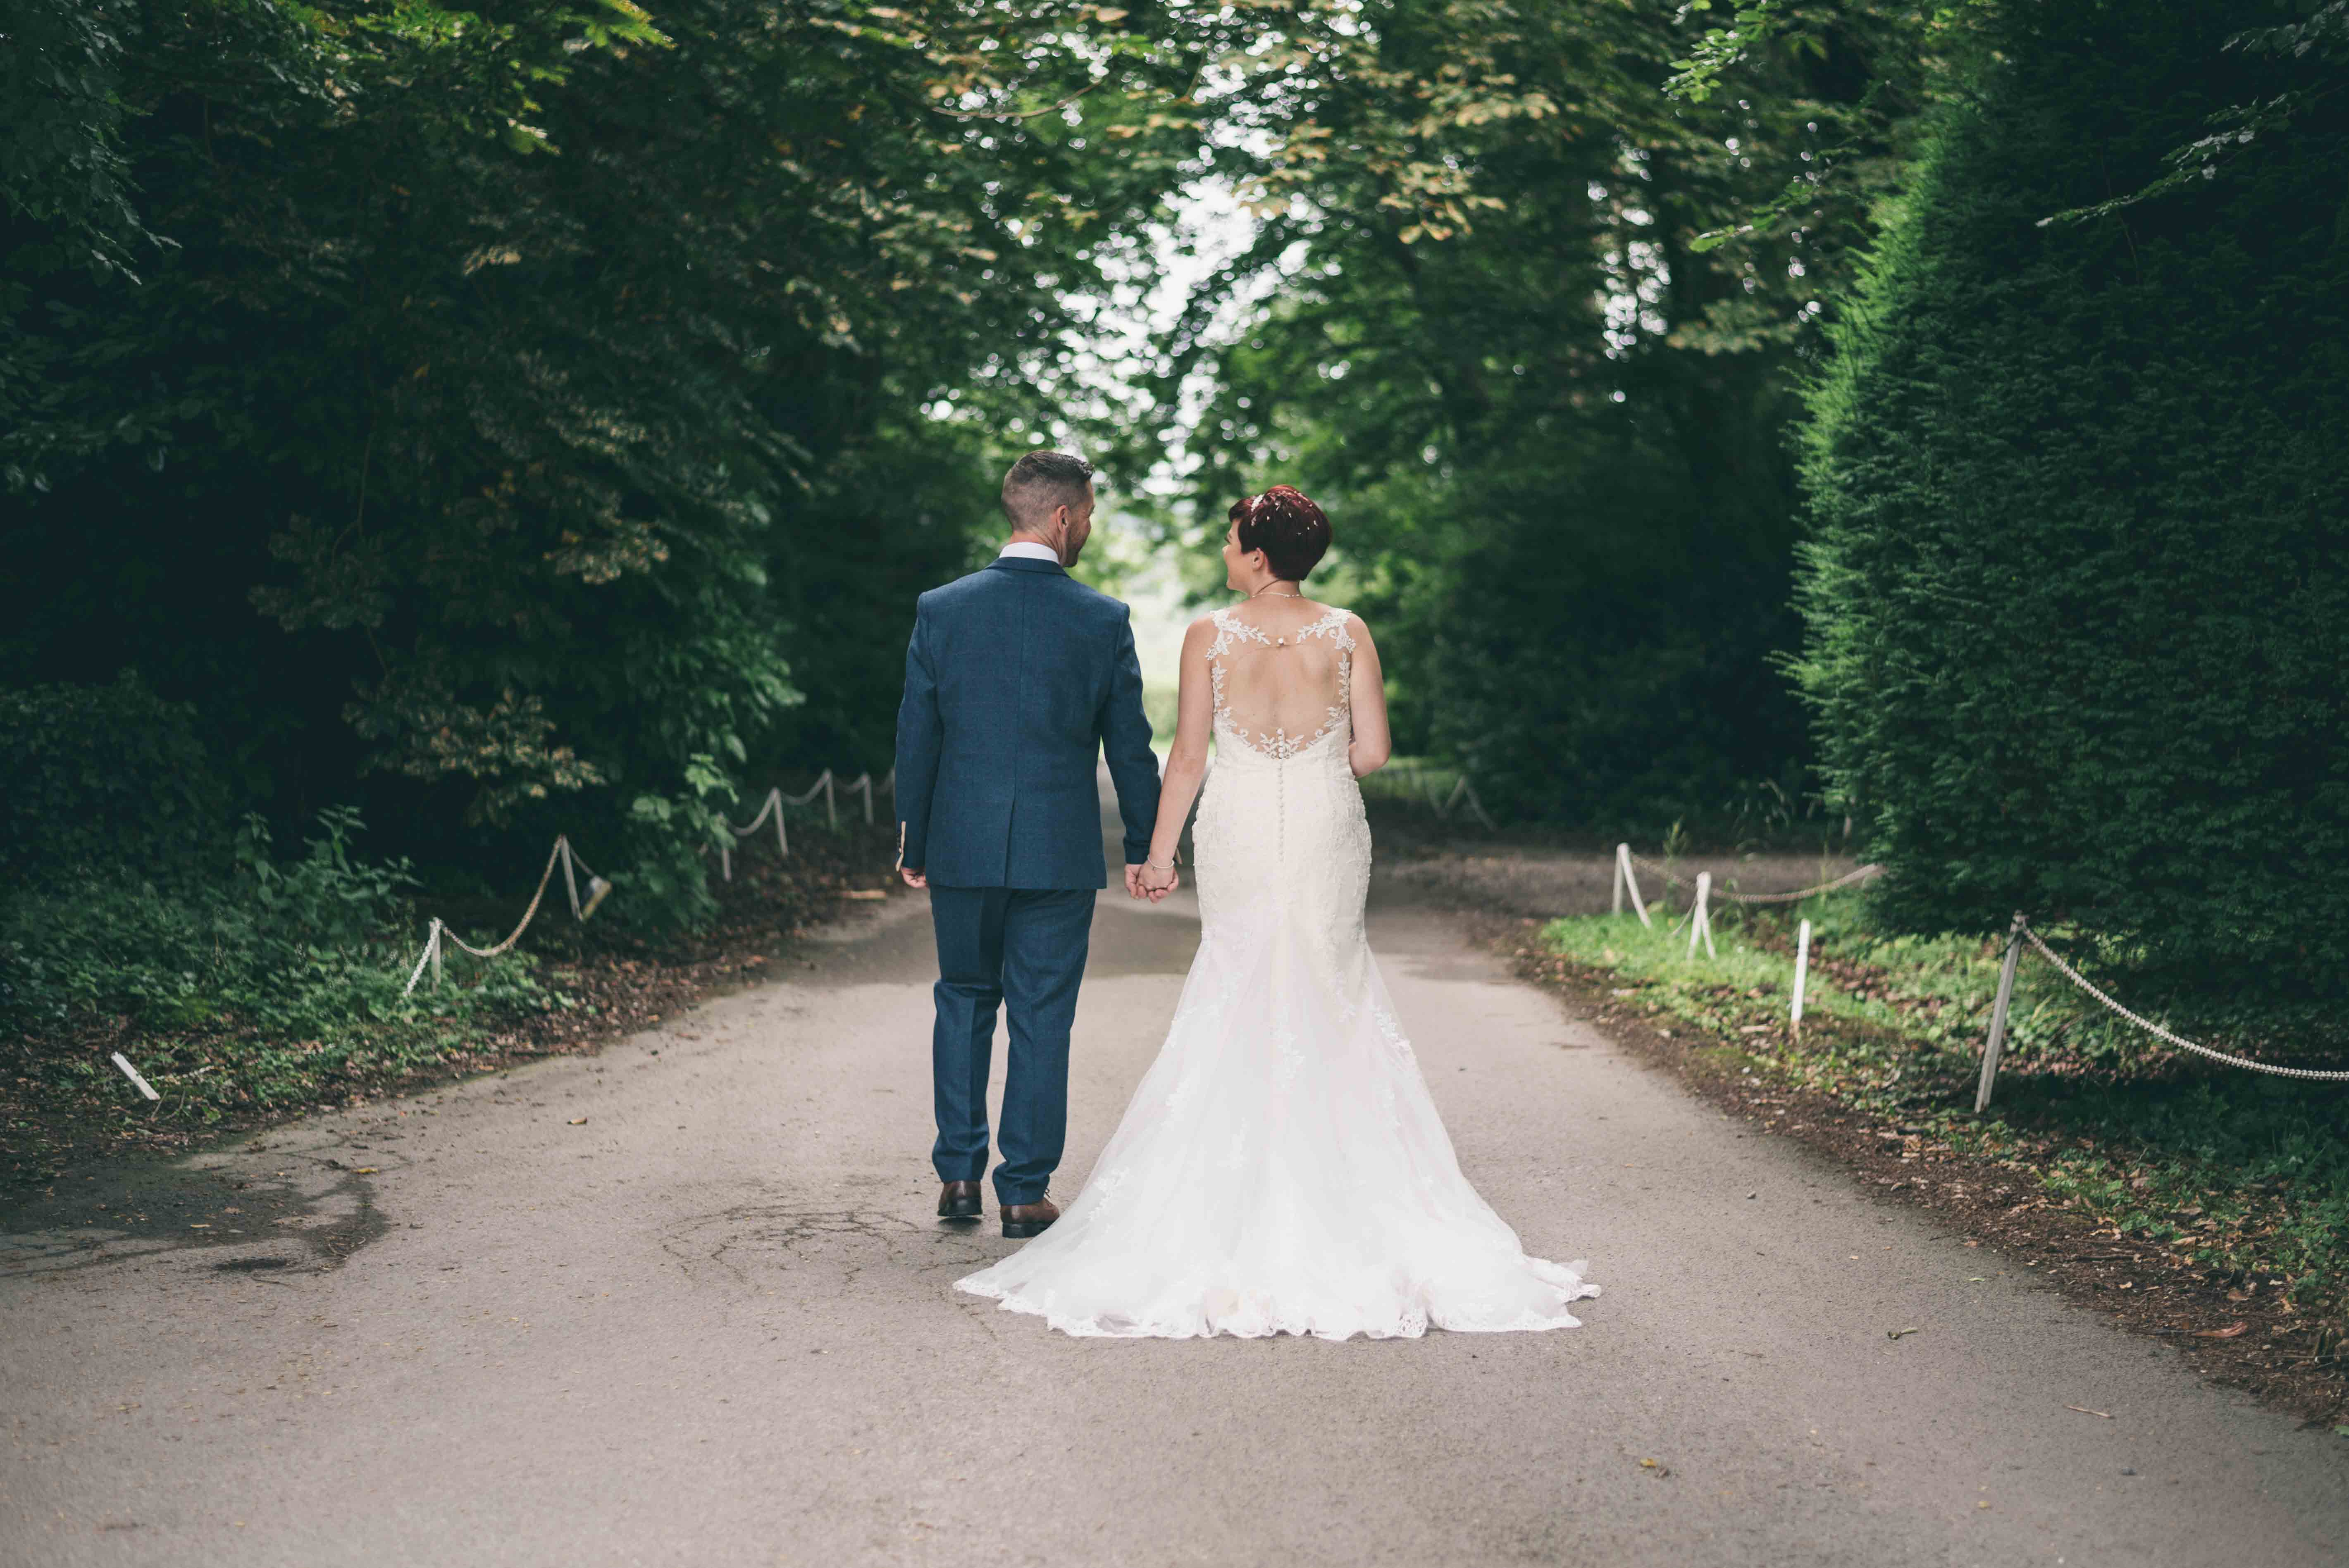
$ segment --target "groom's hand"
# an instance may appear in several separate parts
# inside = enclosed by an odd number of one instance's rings
[[[900,867],[900,872],[906,885],[916,889],[926,889],[926,877],[920,869]]]
[[[1124,883],[1130,898],[1140,900],[1145,896],[1141,884],[1142,865],[1128,863],[1124,869]]]

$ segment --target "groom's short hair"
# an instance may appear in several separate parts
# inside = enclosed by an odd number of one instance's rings
[[[1023,455],[1006,474],[1001,490],[1001,505],[1014,531],[1022,530],[1058,506],[1081,507],[1095,470],[1091,463],[1072,454],[1049,449],[1034,449]]]

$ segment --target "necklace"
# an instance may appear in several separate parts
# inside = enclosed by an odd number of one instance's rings
[[[1274,580],[1249,595],[1251,600],[1263,595],[1278,584],[1279,580]],[[1292,592],[1287,593],[1276,594],[1272,596],[1299,599],[1303,597],[1301,592]]]

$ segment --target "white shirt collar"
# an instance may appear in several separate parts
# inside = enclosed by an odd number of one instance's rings
[[[1053,550],[1043,544],[1022,541],[1007,543],[999,552],[999,558],[1015,558],[1045,561],[1060,565],[1060,559]]]

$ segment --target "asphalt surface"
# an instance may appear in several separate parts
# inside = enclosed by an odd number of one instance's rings
[[[175,1166],[78,1171],[0,1230],[0,1563],[45,1564],[791,1563],[2339,1564],[2349,1553],[2349,1444],[2199,1383],[2175,1353],[2127,1336],[1914,1212],[1880,1204],[1797,1148],[1746,1130],[1649,1071],[1466,945],[1449,916],[1374,899],[1371,934],[1467,1172],[1539,1255],[1588,1259],[1603,1290],[1577,1331],[1395,1341],[1072,1341],[949,1286],[1016,1243],[932,1221],[926,1056],[932,951],[918,894],[862,915],[774,984],[713,1002],[616,1047],[295,1127]],[[1078,1025],[1064,1193],[1073,1193],[1159,1042],[1196,939],[1188,898],[1145,909],[1104,892]]]

